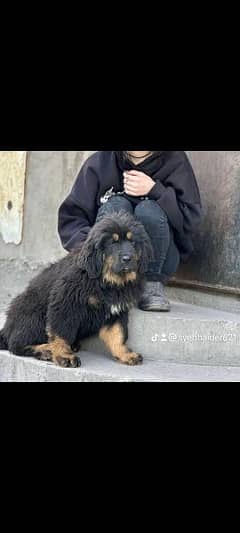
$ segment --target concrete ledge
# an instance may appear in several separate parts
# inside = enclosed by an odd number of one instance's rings
[[[145,313],[136,309],[131,313],[129,343],[130,348],[142,354],[147,362],[152,364],[155,373],[155,365],[162,363],[189,364],[227,367],[231,366],[240,367],[240,315],[176,302],[172,302],[172,313]],[[101,361],[110,361],[116,369],[116,363],[112,363],[108,353],[99,339],[93,338],[83,341],[82,350],[91,354],[101,354],[105,356]],[[0,316],[0,328],[4,325],[5,318],[3,312]],[[139,369],[135,370],[137,376],[142,375]],[[36,370],[39,366],[33,366]],[[52,374],[55,370],[49,370]]]
[[[172,300],[199,306],[201,306],[232,313],[236,313],[240,314],[240,296],[236,295],[227,295],[219,293],[212,293],[199,290],[195,290],[190,288],[184,288],[172,286],[168,286],[168,295]]]
[[[73,370],[63,369],[47,363],[37,361],[33,359],[21,358],[11,355],[7,352],[0,352],[0,382],[240,382],[240,368],[228,367],[216,367],[189,365],[184,365],[151,360],[146,358],[143,365],[138,367],[127,367],[119,364],[104,356],[84,352],[81,354],[82,364],[82,368]]]
[[[4,311],[13,298],[14,298],[24,290],[33,278],[39,274],[47,265],[45,263],[41,263],[32,261],[32,262],[22,260],[12,259],[13,260],[0,259],[0,288],[1,292],[0,301],[0,311]]]
[[[129,346],[134,350],[155,361],[161,360],[166,362],[185,363],[207,365],[225,365],[240,366],[240,315],[177,302],[172,302],[172,313],[145,313],[136,309],[131,313],[130,324]],[[89,339],[83,342],[83,349],[97,353],[107,353],[98,339]]]
[[[129,346],[134,350],[151,359],[179,363],[221,365],[240,366],[240,315],[196,306],[179,302],[172,302],[172,313],[145,313],[136,309],[130,314]],[[92,338],[83,342],[82,349],[92,353],[108,354],[100,339]],[[0,328],[4,323],[5,317],[3,313],[0,317]]]

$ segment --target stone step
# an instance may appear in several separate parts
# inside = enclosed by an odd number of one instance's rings
[[[186,288],[179,287],[173,286],[168,286],[167,290],[168,296],[172,300],[210,308],[220,310],[227,312],[236,313],[240,314],[240,296],[236,294],[226,294],[219,291],[215,293],[208,291],[198,290],[190,287]]]
[[[240,382],[240,367],[214,366],[203,366],[184,364],[168,363],[156,358],[154,360],[146,357],[142,366],[134,367],[128,367],[117,363],[105,356],[88,352],[81,352],[82,367],[77,369],[63,369],[54,365],[29,358],[23,358],[12,355],[7,352],[0,351],[0,382]]]
[[[219,366],[240,366],[240,314],[220,311],[179,302],[172,302],[172,313],[147,313],[134,309],[130,316],[129,339],[129,347],[143,355],[147,361],[155,365],[159,362],[166,363],[206,365]],[[96,354],[109,355],[99,338],[92,338],[84,341],[82,347],[83,351]],[[0,329],[3,325],[5,318],[4,312],[0,316]]]
[[[154,361],[162,360],[166,362],[185,363],[207,365],[227,365],[240,366],[240,314],[221,311],[174,301],[172,305],[172,313],[146,313],[136,309],[130,314],[129,347]],[[83,342],[83,349],[97,353],[107,353],[104,347],[98,339],[89,339]]]

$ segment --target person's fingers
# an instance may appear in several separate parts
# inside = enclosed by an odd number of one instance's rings
[[[125,178],[125,182],[126,181],[129,183],[139,183],[139,180],[137,176],[126,176]]]
[[[135,191],[128,190],[124,190],[126,191],[124,192],[130,196],[139,196],[139,193]]]
[[[124,181],[127,183],[130,183],[132,185],[137,185],[139,182],[138,178],[135,176],[136,177],[132,176],[129,176],[127,179],[126,177]]]
[[[128,194],[138,194],[138,190],[136,188],[128,187],[128,185],[125,189],[125,190],[127,193]]]
[[[127,188],[133,190],[137,190],[138,188],[137,184],[132,184],[128,182],[129,183],[125,183],[124,185],[126,189]]]
[[[137,188],[133,187],[126,186],[125,189],[132,192],[136,192],[139,190]]]
[[[133,189],[137,189],[138,188],[137,184],[133,184],[133,183],[128,182],[125,184],[125,188],[126,187]]]

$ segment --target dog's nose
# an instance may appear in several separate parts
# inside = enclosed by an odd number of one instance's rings
[[[129,255],[125,255],[122,257],[122,261],[125,263],[126,263],[130,262],[131,258]]]

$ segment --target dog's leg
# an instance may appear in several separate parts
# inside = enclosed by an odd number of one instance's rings
[[[39,359],[45,361],[50,361],[62,367],[71,368],[81,367],[81,363],[80,359],[73,354],[71,347],[67,344],[65,340],[58,337],[53,338],[52,335],[50,342],[46,344],[25,347],[25,355],[31,356]]]
[[[136,353],[130,351],[125,342],[126,335],[123,327],[121,323],[117,321],[113,326],[109,326],[103,327],[100,331],[99,335],[114,358],[123,364],[134,366],[143,363],[143,357]]]

